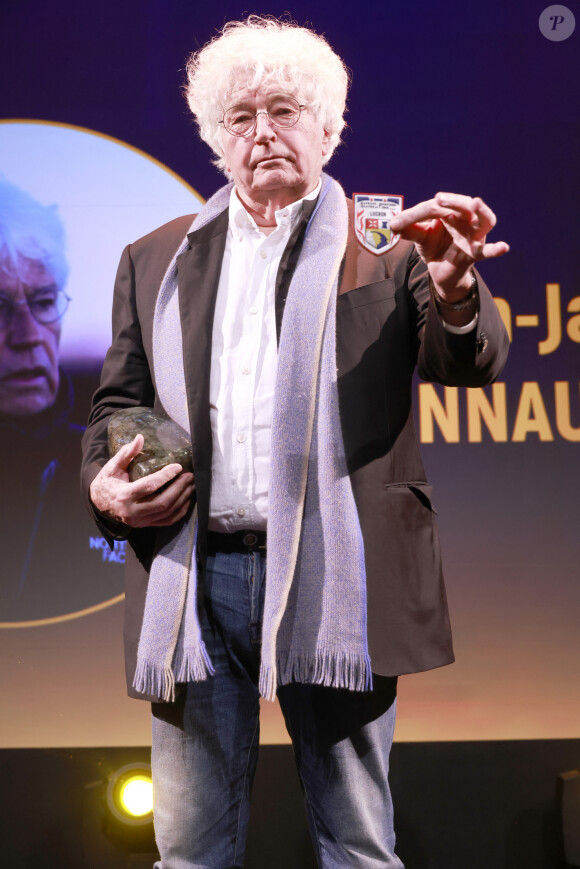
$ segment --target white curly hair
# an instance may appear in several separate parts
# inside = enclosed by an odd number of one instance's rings
[[[53,277],[59,287],[64,287],[68,274],[68,265],[65,254],[66,241],[64,227],[56,205],[44,206],[29,194],[9,181],[0,174],[0,273],[4,272],[12,277],[20,275],[21,260],[39,262]]]
[[[274,83],[285,93],[298,96],[322,123],[324,129],[329,135],[330,148],[324,159],[327,163],[340,141],[340,135],[345,125],[344,117],[349,77],[348,69],[323,37],[290,21],[252,15],[245,20],[226,23],[220,34],[198,51],[191,54],[186,67],[188,81],[185,87],[188,104],[196,119],[201,137],[216,154],[215,165],[225,172],[219,122],[229,105],[229,94],[241,87],[257,88]]]

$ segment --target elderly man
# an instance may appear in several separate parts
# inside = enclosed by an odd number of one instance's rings
[[[506,357],[507,340],[496,308],[472,263],[504,253],[508,245],[485,240],[496,219],[481,199],[443,193],[400,214],[394,197],[377,197],[354,211],[339,185],[321,171],[340,139],[347,86],[345,66],[320,36],[291,24],[253,18],[232,24],[190,60],[188,98],[201,132],[232,182],[213,196],[196,219],[179,218],[126,249],[119,268],[113,315],[114,334],[85,438],[84,482],[95,516],[111,539],[127,537],[133,550],[127,573],[127,666],[131,695],[153,699],[153,760],[156,830],[163,869],[242,866],[258,738],[259,697],[278,697],[294,747],[318,864],[323,867],[398,867],[387,773],[394,726],[397,675],[448,664],[453,658],[434,518],[411,417],[411,378],[416,365],[421,377],[448,384],[480,386],[496,378]],[[129,482],[126,468],[143,446],[141,435],[107,462],[106,427],[112,410],[141,405],[160,407],[192,434],[194,474],[172,464],[137,482]]]
[[[90,521],[75,505],[78,498],[78,456],[83,428],[72,421],[73,403],[71,383],[59,368],[59,347],[62,319],[70,302],[65,289],[68,274],[64,228],[55,206],[45,206],[15,185],[0,178],[0,436],[3,508],[0,535],[2,566],[0,573],[0,623],[28,621],[70,613],[119,594],[122,566],[103,557],[102,550],[90,550],[90,540],[96,536]]]

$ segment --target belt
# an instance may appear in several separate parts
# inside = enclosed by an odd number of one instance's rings
[[[241,530],[231,533],[225,533],[210,531],[207,534],[207,548],[208,554],[237,552],[245,554],[249,552],[260,551],[265,553],[266,549],[266,531]]]

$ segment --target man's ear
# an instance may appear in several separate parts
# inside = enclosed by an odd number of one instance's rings
[[[331,138],[331,134],[326,130],[323,131],[322,146],[322,157],[326,156],[330,148]]]

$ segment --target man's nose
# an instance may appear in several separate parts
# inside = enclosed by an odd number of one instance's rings
[[[254,133],[254,137],[256,141],[267,141],[276,138],[276,129],[272,123],[266,110],[261,110],[256,113],[256,125]]]
[[[8,343],[13,346],[31,346],[42,342],[43,335],[42,334],[41,326],[32,315],[29,305],[26,301],[20,300],[15,306],[11,321],[8,330]]]

